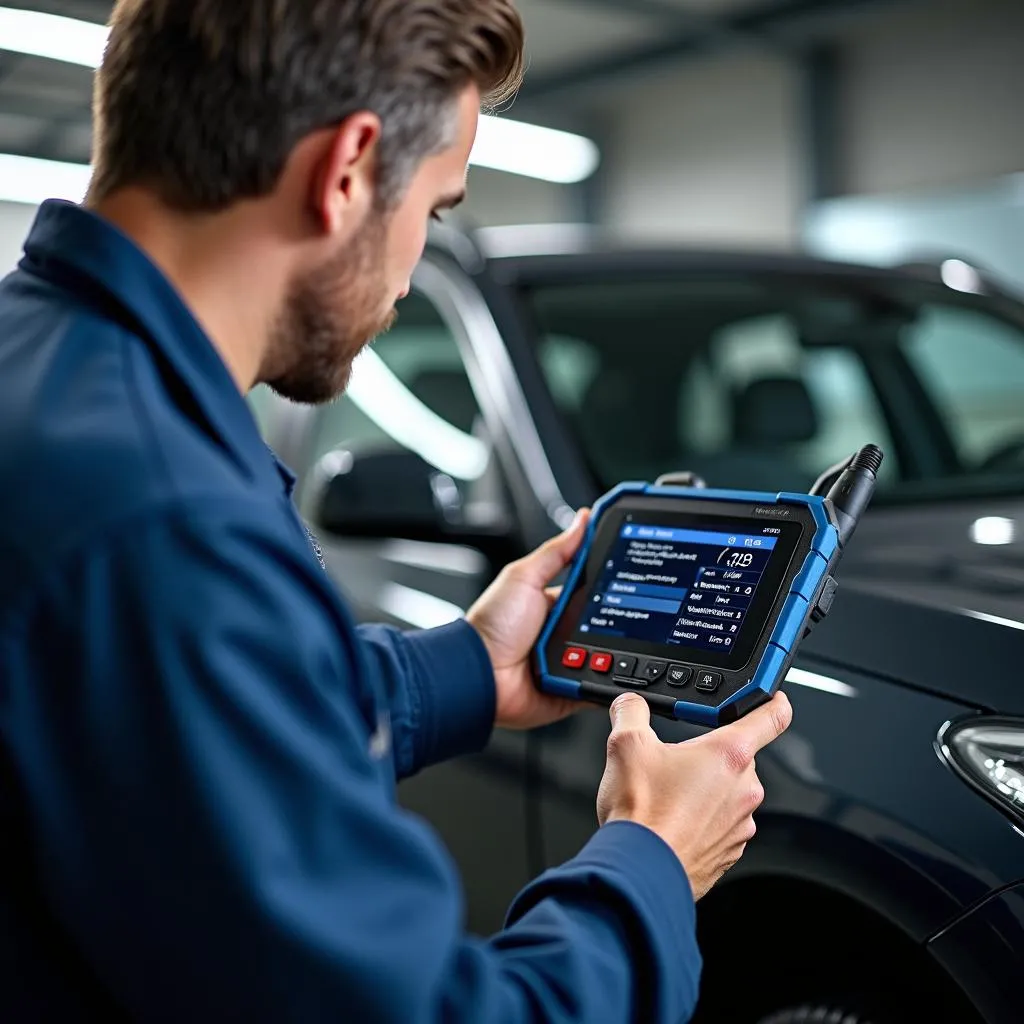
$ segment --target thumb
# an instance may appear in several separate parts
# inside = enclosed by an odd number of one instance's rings
[[[577,512],[572,523],[564,532],[549,540],[520,562],[520,573],[538,588],[543,588],[567,566],[578,550],[583,539],[590,516],[590,509],[582,509]]]
[[[615,699],[610,708],[610,715],[614,732],[641,731],[650,728],[650,709],[643,697],[635,693],[624,693]]]
[[[741,744],[743,748],[756,753],[780,737],[790,726],[793,716],[792,707],[785,693],[780,690],[770,701],[757,708],[744,717],[719,730],[719,736]]]

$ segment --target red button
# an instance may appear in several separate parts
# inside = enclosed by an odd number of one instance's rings
[[[612,664],[612,655],[608,653],[596,652],[591,655],[589,666],[592,671],[599,673],[607,673],[611,670]]]
[[[582,648],[571,647],[566,649],[562,661],[562,665],[571,669],[582,669],[586,660],[586,652]]]

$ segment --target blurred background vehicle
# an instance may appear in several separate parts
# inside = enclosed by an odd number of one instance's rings
[[[707,965],[701,1019],[743,1024],[779,1011],[775,1024],[848,1011],[863,1021],[1019,1021],[1024,923],[1024,821],[1020,818],[1024,569],[1020,519],[1024,497],[1024,258],[1024,5],[1018,0],[520,0],[529,35],[529,79],[513,107],[483,121],[461,221],[436,230],[397,327],[360,361],[348,397],[317,411],[290,406],[261,391],[251,397],[267,440],[300,473],[299,506],[323,538],[331,570],[360,616],[421,628],[460,616],[503,563],[532,548],[619,479],[690,468],[717,485],[769,489],[806,486],[822,467],[870,439],[889,453],[877,500],[844,564],[836,611],[805,646],[789,684],[798,722],[760,766],[769,793],[757,839],[740,865],[700,908]],[[429,771],[402,787],[402,801],[437,825],[464,870],[471,927],[497,928],[512,893],[532,875],[574,853],[590,834],[608,724],[598,710],[530,736],[498,733],[484,755]],[[80,200],[90,173],[92,72],[102,53],[111,0],[0,0],[0,274],[15,262],[38,202],[53,195]],[[659,722],[665,738],[683,738],[687,727]]]

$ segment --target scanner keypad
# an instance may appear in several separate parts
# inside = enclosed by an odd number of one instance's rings
[[[562,666],[571,670],[573,674],[590,675],[597,681],[610,682],[623,687],[642,689],[661,682],[676,691],[695,684],[696,690],[709,694],[718,689],[723,679],[722,673],[682,663],[672,663],[664,659],[639,657],[635,655],[582,648],[575,644],[565,648]]]

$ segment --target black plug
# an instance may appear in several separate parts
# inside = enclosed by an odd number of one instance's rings
[[[867,445],[855,455],[828,491],[826,497],[831,503],[835,512],[840,545],[845,546],[854,533],[862,515],[868,506],[874,494],[878,472],[884,459],[884,452],[876,445]]]

